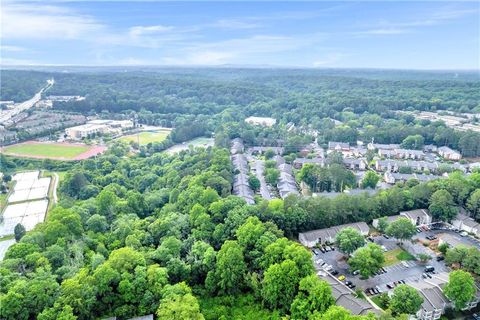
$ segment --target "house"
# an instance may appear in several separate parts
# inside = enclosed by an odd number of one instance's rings
[[[235,154],[231,156],[231,160],[235,171],[237,170],[240,172],[247,173],[248,171],[248,167],[247,160],[245,156],[246,155],[239,153],[241,154]]]
[[[324,275],[319,278],[327,282],[330,286],[332,290],[332,294],[335,300],[334,304],[342,307],[350,311],[352,315],[366,315],[369,313],[376,313],[377,311],[368,301],[358,298],[354,296],[354,292],[333,276],[329,274]]]
[[[457,216],[451,223],[454,227],[460,230],[480,236],[480,224],[478,223],[472,218],[460,212]]]
[[[387,171],[384,175],[384,181],[389,184],[394,184],[398,182],[405,182],[411,179],[415,179],[419,181],[420,182],[427,182],[435,179],[442,178],[439,176],[420,174],[412,173],[414,174],[406,174],[393,172],[389,172]]]
[[[443,292],[439,287],[425,281],[420,280],[417,282],[410,282],[407,284],[415,289],[422,297],[424,301],[423,302],[420,309],[416,314],[416,318],[420,320],[434,320],[439,319],[444,313],[447,306],[449,302],[447,298],[444,296]]]
[[[249,184],[248,179],[248,164],[245,155],[241,153],[231,155],[231,159],[235,172],[233,184],[233,194],[243,198],[248,204],[255,204],[254,197],[254,193]]]
[[[398,163],[399,165],[399,162],[394,160],[376,160],[375,163],[375,170],[378,171],[397,172],[398,172],[399,168]]]
[[[367,149],[370,150],[390,150],[399,149],[401,145],[397,144],[382,144],[370,143],[367,145]]]
[[[277,167],[280,172],[280,175],[277,184],[277,188],[279,192],[281,198],[283,199],[292,194],[298,195],[299,194],[291,165],[284,163],[286,162],[277,161]],[[284,159],[280,157],[282,160]]]
[[[427,209],[415,209],[417,210],[404,211],[400,212],[400,216],[402,216],[408,218],[414,225],[418,226],[423,225],[427,225],[432,223],[432,217]]]
[[[462,158],[461,154],[457,151],[450,148],[446,146],[443,146],[438,148],[438,154],[447,160],[452,160],[457,161],[461,159]]]
[[[383,158],[392,158],[396,157],[396,153],[395,150],[389,149],[378,149],[378,155]]]
[[[431,274],[431,278],[409,281],[411,282],[406,283],[418,291],[417,292],[421,294],[424,300],[420,309],[416,314],[416,318],[422,320],[434,320],[439,319],[444,314],[447,307],[453,307],[452,302],[444,295],[444,288],[449,279],[449,272],[442,272],[435,274]],[[467,304],[463,311],[472,309],[476,307],[480,300],[480,293],[477,285],[477,292],[475,298]]]
[[[418,209],[417,210],[405,211],[399,213],[401,214],[392,216],[387,216],[387,222],[390,223],[397,220],[398,219],[402,218],[406,218],[410,220],[414,225],[419,226],[424,225],[428,225],[432,223],[432,218],[427,209]],[[372,225],[376,228],[378,228],[379,219],[375,219],[372,221]]]
[[[438,148],[437,146],[431,144],[429,145],[425,145],[423,148],[424,152],[432,153],[437,152]]]
[[[248,149],[248,153],[262,155],[267,151],[269,150],[273,151],[276,155],[282,155],[284,152],[284,148],[282,147],[264,146],[255,146]]]
[[[343,152],[344,151],[350,151],[350,147],[349,143],[339,142],[329,142],[328,145],[328,150],[331,151]]]
[[[306,158],[298,158],[293,161],[293,165],[295,169],[300,169],[302,168],[304,164],[313,164],[318,165],[322,167],[325,165],[325,159],[316,157],[318,158],[310,158],[312,159]]]
[[[425,156],[424,152],[420,150],[406,149],[394,149],[395,156],[396,158],[405,159],[410,159],[419,160],[424,158]]]
[[[243,140],[240,138],[236,138],[232,140],[231,145],[230,153],[233,155],[236,154],[245,152],[244,151],[244,147]]]
[[[362,158],[344,158],[343,161],[344,164],[348,169],[356,171],[357,170],[366,170],[367,164],[367,163],[366,159]]]
[[[359,145],[357,146],[352,148],[351,151],[353,156],[358,157],[365,157],[367,153],[368,149],[363,146]]]
[[[411,168],[413,171],[420,172],[427,171],[432,172],[436,172],[439,167],[439,163],[437,162],[420,161],[410,160],[403,160],[405,161],[397,160],[376,160],[375,165],[375,169],[378,171],[382,171],[397,172],[403,167]]]
[[[234,176],[233,189],[233,193],[238,196],[243,198],[248,204],[253,204],[255,203],[254,199],[254,195],[253,191],[250,187],[248,181],[248,177],[245,173],[241,173]]]
[[[345,228],[350,227],[358,230],[362,235],[367,236],[369,232],[369,226],[364,222],[360,222],[356,223],[351,223],[332,227],[323,229],[314,230],[302,233],[299,233],[299,240],[304,246],[309,247],[314,247],[318,243],[331,243],[335,241],[336,236],[339,231]]]
[[[258,117],[252,116],[245,119],[245,122],[253,125],[257,125],[271,127],[276,124],[276,119],[268,117]]]

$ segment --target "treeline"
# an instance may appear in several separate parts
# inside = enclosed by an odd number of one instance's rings
[[[51,78],[51,74],[47,73],[31,71],[9,70],[1,70],[0,93],[0,100],[5,100],[7,101],[12,100],[16,102],[22,102],[31,98],[42,88],[46,85],[46,81]]]

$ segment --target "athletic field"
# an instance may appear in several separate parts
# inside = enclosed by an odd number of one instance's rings
[[[161,130],[157,131],[146,131],[135,134],[124,136],[119,138],[118,140],[129,143],[132,141],[135,142],[139,142],[140,145],[145,145],[149,143],[157,142],[161,142],[165,140],[170,133],[170,130]]]
[[[88,158],[104,151],[104,147],[89,146],[82,144],[59,143],[41,142],[30,141],[9,146],[3,148],[2,153],[13,156],[22,157],[43,159],[64,160],[79,160]]]

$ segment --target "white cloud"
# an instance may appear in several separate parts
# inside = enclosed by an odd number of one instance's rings
[[[130,28],[129,30],[129,34],[134,37],[139,37],[139,36],[156,34],[160,33],[164,33],[168,31],[172,31],[174,28],[173,26],[155,25],[151,26],[135,26]]]
[[[17,52],[21,52],[26,51],[26,49],[22,47],[16,46],[4,45],[0,45],[0,51]]]
[[[77,39],[89,36],[104,29],[104,26],[88,16],[78,14],[66,9],[54,6],[34,6],[30,4],[14,4],[6,2],[2,6],[1,10],[2,22],[2,26],[1,37],[5,39],[43,39],[48,38]]]
[[[179,64],[194,65],[205,64],[209,65],[228,64],[246,64],[258,62],[258,59],[264,59],[269,56],[272,59],[277,57],[276,54],[297,50],[315,45],[325,40],[329,36],[325,34],[310,34],[306,35],[300,35],[295,37],[282,35],[256,35],[249,37],[232,39],[221,41],[206,43],[197,43],[180,50],[180,54],[164,58],[164,64]]]
[[[383,20],[378,23],[374,28],[368,30],[356,32],[353,34],[360,35],[396,35],[414,32],[416,28],[423,27],[429,27],[449,22],[449,21],[458,19],[471,14],[479,14],[480,10],[476,9],[454,9],[450,7],[445,7],[437,11],[432,12],[423,17],[406,21],[397,21],[395,22]]]

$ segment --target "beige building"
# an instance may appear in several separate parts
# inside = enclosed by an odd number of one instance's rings
[[[65,129],[65,132],[69,139],[76,140],[80,140],[96,134],[115,133],[120,133],[124,129],[133,128],[133,122],[130,120],[92,120],[83,125],[72,127]]]

